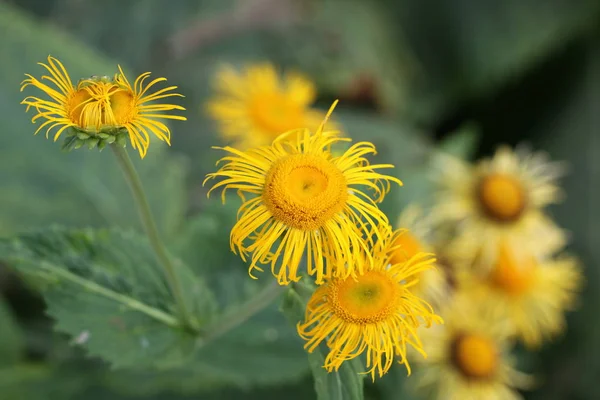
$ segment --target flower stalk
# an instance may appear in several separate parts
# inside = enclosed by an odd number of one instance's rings
[[[190,327],[190,320],[183,294],[182,288],[173,264],[168,256],[166,248],[162,242],[153,216],[139,176],[127,152],[123,147],[113,144],[109,145],[114,153],[131,190],[145,230],[151,246],[164,270],[167,281],[177,306],[180,320],[184,327]]]

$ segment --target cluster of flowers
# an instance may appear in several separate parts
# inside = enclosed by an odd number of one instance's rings
[[[217,82],[223,97],[210,104],[211,112],[223,122],[223,134],[241,139],[240,148],[223,147],[229,154],[221,160],[225,164],[216,172],[208,175],[207,179],[222,178],[211,190],[221,188],[224,201],[226,189],[235,189],[244,201],[238,212],[238,221],[231,231],[231,249],[250,262],[249,273],[262,270],[262,265],[269,265],[279,284],[284,285],[299,281],[303,273],[319,286],[308,303],[305,322],[298,325],[298,333],[307,341],[306,346],[310,352],[325,341],[331,350],[324,363],[328,370],[338,369],[343,362],[366,353],[367,367],[373,377],[387,373],[396,355],[409,368],[406,355],[409,344],[422,353],[422,345],[416,333],[419,327],[442,322],[429,304],[413,293],[420,273],[432,267],[435,260],[432,254],[420,252],[408,255],[402,246],[405,231],[393,231],[385,214],[377,207],[393,183],[402,184],[397,178],[381,174],[377,170],[394,167],[387,164],[371,165],[364,156],[375,153],[375,147],[369,142],[356,143],[335,156],[331,147],[350,140],[324,127],[333,109],[326,115],[308,108],[316,95],[313,85],[299,75],[289,75],[282,86],[272,66],[261,66],[248,69],[248,82],[244,82],[232,69],[225,69]],[[48,57],[48,64],[39,63],[51,74],[41,77],[56,86],[52,88],[30,75],[22,84],[21,90],[32,85],[47,94],[51,101],[29,96],[22,103],[38,111],[31,121],[45,120],[35,133],[46,127],[46,134],[56,128],[55,141],[65,130],[70,137],[92,145],[109,144],[127,135],[143,159],[149,146],[148,130],[169,144],[170,131],[159,119],[186,119],[163,112],[185,108],[170,104],[155,104],[156,100],[179,95],[173,92],[175,85],[148,94],[150,87],[166,78],[158,78],[144,85],[149,73],[141,74],[131,86],[120,67],[114,78],[94,77],[73,84],[64,66],[53,57]]]
[[[565,233],[544,213],[544,207],[562,198],[556,180],[563,174],[564,166],[548,161],[545,155],[501,147],[494,156],[473,166],[447,155],[437,155],[435,176],[437,192],[429,213],[416,205],[409,206],[398,219],[395,233],[386,218],[375,206],[396,179],[374,172],[384,165],[370,165],[363,155],[376,152],[371,143],[357,143],[342,154],[331,153],[330,145],[343,140],[334,132],[324,131],[319,113],[310,107],[315,98],[315,85],[296,74],[280,78],[271,65],[257,65],[238,73],[230,67],[222,69],[216,79],[218,95],[207,107],[209,113],[220,125],[225,139],[236,141],[235,148],[227,147],[226,165],[208,178],[226,178],[212,188],[230,188],[254,195],[240,209],[239,219],[231,234],[232,249],[251,259],[251,271],[266,263],[282,285],[301,279],[297,271],[303,257],[307,257],[305,275],[314,276],[318,286],[307,306],[305,321],[297,327],[310,352],[324,340],[330,349],[324,368],[335,370],[345,361],[365,353],[370,374],[383,376],[391,366],[394,353],[408,368],[406,343],[426,357],[415,356],[419,368],[414,386],[442,399],[518,399],[517,389],[530,387],[533,378],[516,370],[510,351],[515,338],[534,349],[564,329],[564,312],[573,306],[583,278],[575,258],[556,254],[566,245]],[[445,323],[432,310],[430,303],[438,311]],[[373,197],[360,188],[372,189]]]
[[[423,366],[416,382],[437,392],[437,398],[519,399],[518,389],[525,389],[533,385],[533,378],[517,371],[511,349],[515,341],[521,341],[527,349],[535,349],[561,332],[565,326],[565,311],[572,309],[583,280],[581,271],[576,259],[562,253],[567,241],[565,234],[546,213],[545,207],[560,200],[563,194],[556,182],[566,170],[562,164],[549,161],[546,155],[519,148],[515,151],[503,146],[498,149],[494,156],[471,165],[447,155],[437,156],[435,174],[437,191],[431,212],[420,222],[436,234],[419,237],[439,255],[439,268],[431,272],[439,276],[428,284],[446,324],[442,329],[429,329],[420,332],[428,358],[420,362]]]
[[[365,354],[367,371],[373,377],[387,373],[396,358],[411,371],[407,358],[414,352],[428,357],[414,357],[419,362],[417,385],[435,390],[440,398],[519,398],[515,389],[530,385],[530,378],[515,370],[508,345],[516,338],[532,349],[564,329],[564,311],[572,307],[583,278],[575,259],[557,254],[566,245],[565,233],[544,213],[544,207],[562,197],[556,182],[564,170],[541,155],[501,148],[493,158],[471,166],[449,156],[439,154],[438,191],[431,211],[425,215],[418,206],[410,206],[400,215],[396,231],[378,206],[394,183],[402,185],[400,179],[377,172],[393,165],[371,164],[365,156],[377,153],[373,144],[363,141],[336,152],[336,146],[349,142],[329,119],[333,106],[327,115],[311,108],[317,94],[314,85],[301,75],[289,74],[282,79],[271,65],[257,65],[241,73],[229,67],[222,69],[216,79],[217,95],[206,109],[219,124],[222,135],[236,144],[220,148],[227,153],[218,171],[208,175],[206,180],[219,179],[208,192],[221,188],[224,202],[227,189],[235,189],[243,201],[230,236],[231,249],[249,264],[249,276],[269,265],[280,286],[308,279],[318,285],[307,304],[305,319],[296,327],[309,352],[324,342],[330,350],[323,366],[333,372],[346,361]],[[41,64],[51,75],[41,77],[54,85],[55,89],[28,75],[21,89],[31,85],[45,92],[52,100],[28,97],[22,103],[38,111],[32,120],[45,119],[36,132],[46,127],[46,134],[58,127],[54,141],[66,130],[77,143],[100,147],[126,136],[143,159],[148,150],[150,132],[169,144],[171,131],[159,119],[186,119],[166,112],[185,108],[170,104],[155,104],[155,100],[182,95],[173,92],[175,85],[149,93],[151,87],[166,78],[158,78],[145,85],[149,73],[141,74],[131,86],[121,69],[114,77],[91,77],[73,85],[62,63],[48,56],[48,64]]]
[[[371,165],[365,156],[377,152],[372,143],[359,142],[342,151],[333,151],[337,144],[351,141],[335,130],[325,129],[333,107],[326,116],[309,108],[315,96],[314,86],[300,75],[288,75],[282,82],[272,66],[262,65],[248,68],[244,77],[228,67],[222,70],[217,80],[220,95],[208,105],[209,112],[221,125],[225,137],[238,139],[234,147],[218,148],[228,152],[219,171],[207,175],[207,179],[220,178],[210,191],[221,188],[224,202],[226,189],[236,189],[244,201],[239,210],[237,222],[230,232],[231,249],[250,263],[250,275],[268,265],[281,286],[312,278],[317,287],[307,304],[305,320],[296,327],[310,353],[324,341],[330,349],[323,366],[330,371],[339,369],[343,362],[365,354],[368,372],[373,376],[386,374],[396,358],[410,369],[406,354],[410,347],[422,353],[422,345],[416,332],[419,327],[442,322],[429,304],[416,294],[420,274],[436,263],[433,254],[411,249],[407,252],[404,245],[412,240],[404,230],[393,230],[387,217],[376,205],[381,202],[393,183],[403,184],[396,178],[377,171],[394,166],[386,164]]]

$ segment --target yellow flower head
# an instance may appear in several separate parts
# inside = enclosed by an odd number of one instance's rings
[[[561,199],[561,192],[555,181],[564,173],[562,164],[548,162],[544,154],[533,154],[523,151],[512,152],[508,147],[501,147],[492,158],[480,161],[475,167],[471,167],[449,156],[439,156],[440,172],[438,176],[439,190],[437,194],[437,204],[433,212],[438,222],[447,222],[456,223],[456,239],[452,245],[450,255],[468,264],[477,256],[488,261],[494,258],[498,243],[505,237],[517,238],[528,243],[540,252],[552,252],[561,248],[566,242],[564,233],[543,212],[544,207]]]
[[[510,354],[509,328],[502,320],[494,319],[476,300],[469,292],[459,292],[453,297],[453,301],[441,309],[445,324],[442,328],[436,326],[429,329],[420,329],[419,332],[427,358],[417,360],[418,365],[415,369],[414,389],[431,394],[431,399],[446,400],[516,400],[522,398],[515,389],[530,387],[533,382],[531,378],[514,369],[515,360]]]
[[[394,264],[405,262],[420,252],[433,252],[431,241],[432,241],[431,222],[429,218],[425,216],[422,209],[417,204],[413,204],[406,207],[399,217],[397,225],[400,229],[393,233],[391,240],[392,245],[386,250],[390,252],[391,262]],[[422,297],[436,305],[443,301],[449,294],[449,288],[447,276],[447,272],[442,268],[438,266],[424,271],[418,276],[418,280],[412,290],[417,296]]]
[[[48,56],[48,64],[39,63],[51,74],[42,76],[41,80],[48,80],[54,87],[47,85],[30,75],[22,82],[21,91],[28,86],[33,86],[41,90],[52,99],[46,100],[31,96],[26,97],[22,102],[29,109],[33,107],[38,112],[32,119],[32,123],[39,119],[45,120],[34,133],[46,128],[46,137],[53,129],[57,129],[54,138],[55,142],[66,129],[71,128],[97,140],[112,137],[125,130],[130,139],[133,148],[138,150],[142,159],[145,155],[149,145],[149,132],[153,133],[160,139],[170,144],[170,131],[160,119],[187,120],[184,117],[162,113],[165,111],[186,110],[181,106],[169,104],[147,104],[157,100],[173,96],[184,97],[176,93],[170,93],[176,86],[167,87],[152,93],[147,92],[156,84],[167,79],[158,77],[145,86],[144,82],[151,73],[144,73],[137,78],[133,86],[130,85],[120,67],[119,72],[113,79],[107,77],[84,79],[74,86],[63,64],[55,58]]]
[[[375,249],[372,263],[355,277],[342,277],[329,279],[315,291],[308,303],[304,323],[298,324],[298,331],[301,337],[307,341],[305,348],[312,353],[324,340],[331,351],[326,358],[324,367],[329,371],[338,370],[344,361],[354,358],[366,352],[367,368],[373,379],[377,373],[381,378],[390,368],[396,355],[401,364],[405,364],[410,375],[410,366],[406,357],[408,344],[424,355],[419,338],[416,333],[417,328],[422,325],[429,326],[433,323],[442,323],[441,319],[435,315],[430,305],[412,292],[417,276],[432,266],[436,259],[429,254],[418,253],[409,259],[394,265],[386,249],[393,244],[387,239],[379,249]]]
[[[224,66],[218,72],[216,78],[216,95],[207,105],[207,110],[210,116],[219,123],[220,132],[224,139],[234,142],[233,146],[241,150],[269,144],[282,133],[301,128],[306,128],[314,132],[319,126],[324,116],[323,112],[310,108],[316,97],[315,85],[308,78],[296,73],[288,73],[282,77],[278,76],[274,66],[270,64],[260,64],[247,67],[242,73],[229,66]]]
[[[376,206],[390,189],[390,182],[403,183],[396,178],[380,174],[375,170],[394,167],[388,164],[370,165],[364,155],[375,152],[375,147],[367,142],[356,143],[340,156],[333,157],[329,149],[332,144],[350,139],[339,138],[323,130],[324,122],[313,135],[308,129],[292,131],[276,139],[271,146],[265,146],[243,152],[230,147],[220,148],[231,154],[220,160],[227,162],[218,171],[207,175],[206,181],[217,177],[225,178],[210,189],[223,188],[222,197],[224,202],[226,189],[236,189],[244,202],[238,213],[238,220],[231,232],[231,248],[245,260],[248,253],[252,253],[249,274],[255,269],[263,271],[257,264],[269,264],[280,285],[299,280],[298,267],[305,254],[308,275],[316,275],[316,283],[321,283],[325,277],[350,275],[363,268],[364,259],[356,255],[361,249],[366,251],[374,237],[383,235],[376,227],[370,236],[372,227],[388,225],[387,217]],[[375,199],[371,198],[360,186],[374,191]],[[251,194],[252,198],[246,200],[244,193]],[[288,135],[295,135],[295,139],[289,139]]]
[[[465,274],[460,276],[463,285],[475,287],[481,298],[481,302],[487,304],[497,318],[509,321],[518,337],[530,348],[539,347],[545,339],[550,339],[563,331],[565,327],[564,312],[574,307],[578,292],[582,284],[583,278],[577,262],[572,258],[564,256],[552,259],[539,258],[527,247],[515,240],[505,240],[499,246],[496,259],[491,266],[484,269],[490,272],[482,276],[476,276]]]

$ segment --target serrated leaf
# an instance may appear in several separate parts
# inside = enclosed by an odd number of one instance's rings
[[[47,304],[49,315],[56,319],[58,330],[72,335],[74,343],[85,347],[91,355],[100,357],[110,362],[116,367],[142,367],[179,365],[189,359],[194,348],[196,337],[180,327],[170,292],[165,282],[162,269],[158,264],[146,241],[133,233],[124,233],[114,230],[72,230],[54,228],[19,236],[12,240],[6,239],[0,242],[0,258],[7,261],[19,271],[37,282]],[[177,263],[177,270],[184,285],[188,308],[192,313],[198,326],[204,326],[212,316],[212,300],[210,292],[201,279],[190,272],[183,263]]]
[[[217,197],[205,203],[201,213],[189,219],[188,223],[172,244],[172,248],[196,274],[203,276],[214,293],[220,306],[219,316],[214,319],[214,325],[207,327],[209,342],[203,344],[185,367],[157,374],[151,371],[146,371],[115,375],[108,378],[109,384],[120,392],[146,396],[170,389],[192,394],[202,390],[234,387],[247,389],[258,386],[275,385],[296,381],[307,375],[309,371],[301,340],[276,307],[276,299],[280,296],[282,289],[273,283],[273,277],[266,273],[261,275],[258,281],[249,278],[246,264],[229,250],[229,230],[235,222],[238,203],[232,197],[224,206]],[[231,330],[213,337],[214,330],[225,321],[235,322]],[[130,381],[143,381],[144,385],[131,385]]]
[[[327,345],[323,344],[316,349],[312,353],[308,353],[308,359],[314,379],[315,388],[318,400],[360,400],[364,399],[364,375],[360,375],[364,370],[359,357],[344,362],[338,371],[328,372],[323,368],[327,351]],[[306,302],[293,288],[289,288],[286,292],[282,305],[282,310],[293,326],[304,319],[304,311],[306,306]]]
[[[31,124],[32,112],[26,113],[21,101],[26,95],[43,95],[33,88],[27,88],[23,93],[19,93],[19,84],[28,72],[38,77],[45,71],[36,63],[45,61],[49,53],[64,63],[73,81],[92,75],[113,74],[117,69],[117,62],[109,60],[85,46],[75,38],[54,27],[33,19],[3,1],[0,5],[0,53],[6,55],[0,75],[0,115],[4,134],[0,136],[0,181],[2,185],[0,200],[0,235],[55,223],[72,226],[96,226],[117,225],[124,228],[141,227],[137,213],[132,203],[130,193],[114,158],[110,152],[99,153],[98,149],[90,150],[86,147],[66,153],[60,150],[62,139],[57,142],[44,138],[44,133],[34,136],[37,125]],[[158,224],[164,234],[171,234],[180,224],[186,209],[187,195],[185,186],[186,168],[183,160],[166,154],[166,144],[157,141],[151,146],[147,157],[141,162],[136,154],[134,161],[143,181]],[[67,147],[74,146],[78,139],[74,136]]]
[[[23,356],[24,345],[22,337],[22,333],[20,329],[17,325],[14,319],[11,311],[0,297],[0,368],[14,364]]]

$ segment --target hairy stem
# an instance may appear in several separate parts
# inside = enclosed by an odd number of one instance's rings
[[[136,204],[145,230],[151,246],[154,251],[159,262],[163,267],[167,281],[178,308],[180,320],[184,326],[189,327],[190,321],[183,295],[182,289],[173,264],[168,256],[167,251],[161,239],[139,176],[127,152],[123,147],[114,144],[110,146],[117,159],[133,195]]]

